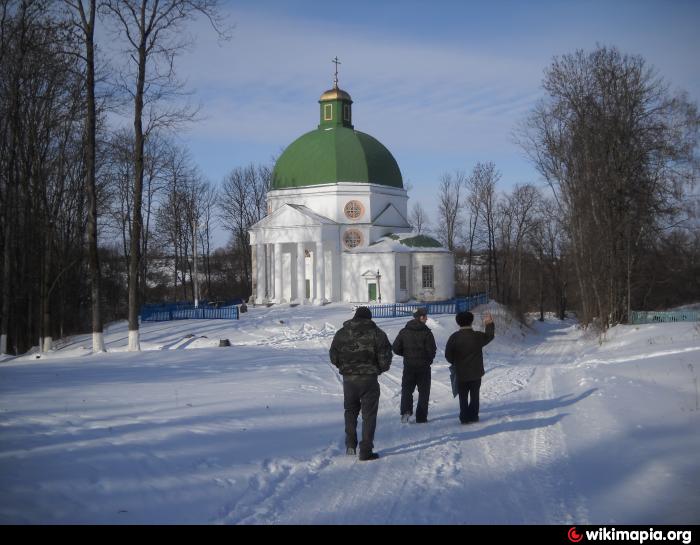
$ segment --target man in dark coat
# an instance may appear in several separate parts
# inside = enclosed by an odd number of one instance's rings
[[[431,382],[431,365],[434,359],[437,349],[434,337],[431,330],[427,326],[427,312],[425,308],[419,308],[413,315],[413,319],[400,331],[393,344],[394,353],[404,357],[404,365],[402,379],[402,390],[400,410],[402,422],[407,423],[413,412],[413,393],[418,387],[418,401],[416,409],[416,423],[426,423],[427,419]]]
[[[375,432],[380,390],[377,376],[390,368],[392,357],[391,345],[386,335],[371,319],[371,311],[366,307],[358,307],[353,319],[344,322],[343,326],[334,336],[329,353],[331,362],[338,368],[343,378],[345,421],[345,441],[347,454],[354,455],[358,444],[357,435],[357,422],[360,411],[362,412],[362,439],[359,444],[359,459],[363,461],[376,459],[380,456],[373,452],[373,440]]]
[[[481,379],[485,373],[483,359],[482,348],[494,339],[495,327],[492,316],[489,312],[484,320],[485,332],[473,331],[472,326],[474,315],[470,312],[461,312],[455,317],[460,329],[449,337],[445,350],[445,357],[448,362],[453,364],[456,375],[456,381],[460,404],[460,421],[463,425],[479,421],[479,398]]]

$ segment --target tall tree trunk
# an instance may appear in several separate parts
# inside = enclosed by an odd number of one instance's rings
[[[139,288],[142,218],[142,197],[144,170],[144,138],[142,117],[143,109],[146,62],[146,45],[142,30],[142,38],[138,52],[139,55],[137,85],[134,103],[134,133],[135,137],[134,150],[134,199],[130,248],[129,279],[129,326],[129,351],[140,351],[139,326]],[[145,4],[142,4],[141,13],[141,20],[145,21]]]
[[[544,322],[544,267],[542,266],[543,258],[541,254],[540,266],[539,290],[540,322]]]
[[[11,292],[10,286],[11,282],[11,249],[12,237],[11,221],[8,221],[10,217],[9,195],[5,195],[9,202],[6,204],[5,227],[5,231],[3,255],[3,267],[2,310],[0,338],[0,354],[8,354],[7,350],[9,331],[10,300]]]
[[[8,169],[8,178],[4,216],[4,234],[3,261],[2,302],[2,309],[0,337],[0,354],[7,354],[11,306],[10,303],[12,292],[11,288],[12,280],[12,249],[14,220],[12,212],[12,207],[14,200],[13,190],[14,182],[14,161],[11,156],[10,165],[11,169]]]
[[[88,202],[88,216],[87,229],[91,291],[92,330],[93,338],[93,352],[105,352],[102,317],[101,312],[101,295],[100,291],[101,275],[98,251],[97,236],[97,207],[96,184],[96,114],[95,91],[94,34],[96,0],[89,0],[89,13],[85,14],[82,1],[78,3],[85,37],[86,55],[86,85],[87,97],[86,106],[87,114],[85,151],[86,171],[85,185]]]
[[[45,236],[45,244],[42,275],[42,282],[40,303],[42,324],[42,343],[40,346],[41,352],[48,352],[52,347],[52,328],[51,317],[50,290],[52,270],[53,226],[50,219]]]

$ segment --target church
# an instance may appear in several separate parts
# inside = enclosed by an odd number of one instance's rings
[[[454,296],[454,255],[434,239],[414,233],[407,220],[408,198],[398,164],[387,148],[371,135],[353,129],[352,100],[347,92],[338,88],[337,69],[334,86],[320,96],[320,121],[317,128],[301,136],[289,145],[278,159],[273,170],[271,189],[267,194],[268,214],[249,229],[252,250],[253,292],[251,299],[256,304],[278,303],[323,304],[330,302],[386,303],[447,300]]]

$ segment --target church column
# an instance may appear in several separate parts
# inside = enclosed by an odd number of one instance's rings
[[[256,293],[255,304],[263,304],[265,297],[266,275],[266,263],[265,246],[262,244],[256,244],[255,248],[256,258],[255,260],[256,264]]]
[[[297,290],[296,299],[298,303],[302,304],[305,302],[306,292],[305,267],[305,251],[303,242],[299,242],[297,245]]]
[[[341,266],[341,259],[340,240],[338,235],[333,244],[333,249],[331,253],[331,273],[330,292],[328,296],[328,299],[333,302],[342,301],[341,288],[341,281],[343,272]]]
[[[283,281],[282,260],[282,243],[275,243],[274,246],[274,303],[283,303],[282,279]]]
[[[316,252],[317,256],[316,261],[316,282],[317,286],[316,293],[316,299],[315,303],[319,305],[323,304],[327,302],[325,296],[325,261],[322,241],[318,241],[316,244]]]

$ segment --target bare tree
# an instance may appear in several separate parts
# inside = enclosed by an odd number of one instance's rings
[[[229,231],[232,236],[232,246],[238,257],[239,274],[245,288],[250,293],[252,289],[252,280],[251,276],[252,260],[248,238],[248,228],[261,219],[267,214],[266,198],[270,187],[271,169],[266,166],[256,166],[252,164],[244,168],[239,167],[230,172],[225,178],[221,188],[220,219],[225,230]]]
[[[15,354],[38,342],[41,350],[50,348],[54,337],[63,331],[67,321],[74,322],[70,297],[77,295],[79,267],[82,257],[82,235],[85,231],[84,224],[84,173],[82,130],[83,78],[75,68],[75,53],[81,47],[46,1],[28,0],[1,3],[0,60],[0,162],[0,201],[2,205],[1,242],[3,261],[2,288],[2,325],[0,348],[4,353],[13,344]]]
[[[206,281],[206,290],[207,298],[212,298],[212,274],[211,259],[213,230],[215,226],[215,212],[218,202],[219,194],[218,189],[206,180],[202,180],[202,190],[200,194],[200,220],[201,228],[199,231],[199,243],[202,248],[203,263]]]
[[[547,71],[543,83],[547,96],[532,112],[520,133],[520,142],[552,188],[562,213],[571,243],[572,255],[581,298],[581,319],[584,324],[596,323],[603,330],[627,317],[633,300],[634,271],[661,232],[676,223],[685,187],[694,180],[697,170],[697,131],[700,124],[696,107],[683,94],[671,95],[667,86],[639,56],[622,55],[616,48],[599,47],[590,53],[581,51],[555,59]]]
[[[498,221],[500,228],[499,252],[500,256],[501,277],[503,285],[503,300],[508,304],[513,303],[513,290],[517,287],[516,301],[520,302],[521,296],[522,262],[525,239],[535,226],[535,213],[540,197],[539,193],[534,186],[526,184],[524,185],[516,185],[511,193],[501,200],[499,207]]]
[[[420,202],[415,202],[412,208],[408,219],[409,223],[415,232],[422,234],[430,229],[430,222],[426,212]]]
[[[130,259],[131,236],[133,224],[132,217],[134,199],[133,182],[133,134],[124,128],[111,135],[105,146],[104,170],[105,192],[109,198],[109,228],[122,242],[122,254],[128,270]],[[144,153],[143,204],[142,202],[144,220],[141,241],[141,260],[139,268],[140,281],[139,286],[142,299],[145,280],[149,273],[152,216],[157,205],[158,195],[167,184],[173,169],[172,160],[187,152],[176,146],[158,131],[153,131],[145,142]]]
[[[498,269],[498,258],[496,242],[496,232],[498,197],[496,191],[496,185],[501,176],[492,162],[478,163],[475,167],[472,175],[475,180],[475,186],[478,190],[479,214],[485,222],[485,231],[486,243],[488,251],[488,290],[491,297],[500,297]]]
[[[450,173],[443,174],[441,178],[439,191],[438,214],[438,223],[445,228],[438,233],[439,240],[451,251],[455,250],[461,236],[462,222],[461,209],[464,197],[464,190],[466,183],[466,175],[461,171],[455,171],[454,174]]]
[[[532,252],[537,269],[536,273],[538,280],[538,303],[540,314],[540,321],[544,320],[545,304],[548,290],[558,317],[563,320],[566,316],[567,304],[567,274],[565,264],[566,248],[567,244],[565,227],[563,223],[564,218],[559,216],[556,204],[553,199],[540,198],[536,203],[531,226],[526,235],[526,246]]]
[[[188,211],[190,195],[190,188],[194,183],[196,171],[188,154],[182,149],[172,145],[164,156],[160,156],[164,163],[163,182],[163,193],[156,211],[156,230],[161,241],[161,245],[173,259],[173,284],[176,292],[178,284],[182,286],[184,299],[188,298],[186,290],[186,275],[192,238],[188,235],[191,231],[188,227]]]
[[[477,163],[467,181],[467,191],[465,207],[468,215],[466,239],[468,250],[467,294],[471,294],[472,288],[472,271],[474,256],[474,248],[480,213],[480,197],[482,190],[482,176],[483,168],[481,163]]]
[[[79,30],[81,34],[81,40],[85,49],[82,57],[85,63],[85,88],[86,92],[85,107],[85,188],[88,201],[88,213],[87,230],[91,294],[92,329],[93,337],[93,352],[106,352],[104,341],[100,294],[100,283],[101,279],[97,237],[97,200],[96,177],[96,146],[97,120],[95,90],[95,45],[94,38],[96,14],[96,0],[87,0],[87,5],[81,0],[63,0],[71,11],[73,18],[73,23]]]
[[[181,87],[175,79],[174,68],[175,58],[187,44],[187,35],[183,32],[185,24],[199,15],[207,17],[219,34],[224,36],[217,27],[221,21],[216,0],[105,0],[104,9],[118,24],[126,41],[129,56],[134,65],[133,78],[127,87],[133,99],[134,109],[134,194],[132,218],[129,277],[129,350],[140,350],[138,314],[139,308],[139,268],[141,256],[142,212],[142,196],[144,173],[144,141],[148,133],[144,128],[144,106],[150,105],[148,128],[165,125],[172,125],[192,118],[183,110],[157,109],[158,103]]]

